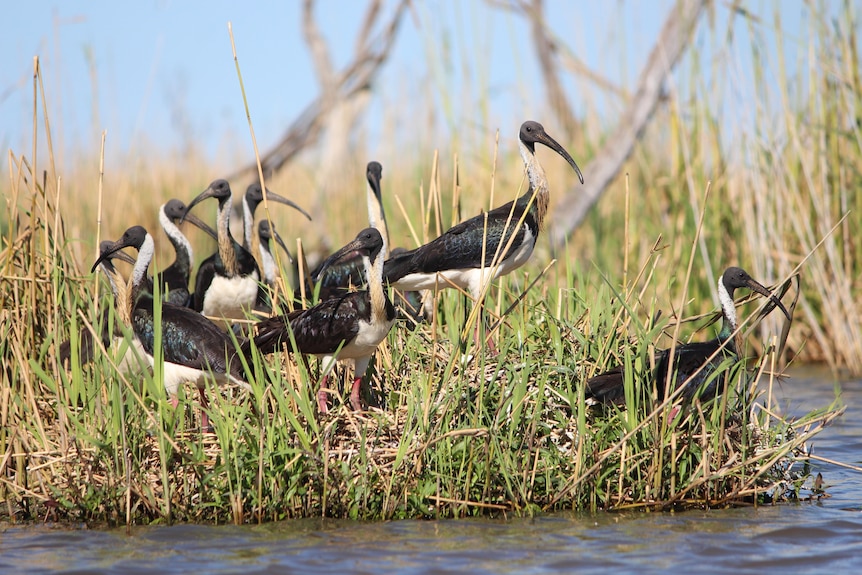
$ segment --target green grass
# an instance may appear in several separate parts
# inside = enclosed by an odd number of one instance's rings
[[[14,519],[56,519],[110,524],[189,521],[242,523],[315,515],[367,519],[537,513],[565,509],[686,508],[769,502],[777,492],[798,493],[808,487],[803,445],[843,410],[833,401],[794,421],[775,416],[773,386],[788,361],[823,361],[836,371],[862,372],[860,300],[860,196],[854,192],[862,164],[857,125],[859,70],[854,38],[841,28],[820,27],[810,41],[825,65],[810,72],[811,94],[787,91],[777,104],[764,80],[755,84],[753,105],[766,108],[738,143],[744,160],[726,154],[719,121],[708,107],[688,107],[675,99],[655,120],[629,165],[553,264],[543,236],[529,265],[492,285],[485,303],[500,354],[493,358],[474,346],[465,298],[451,291],[438,296],[436,322],[411,331],[397,325],[375,357],[367,413],[352,413],[337,398],[333,416],[322,417],[316,412],[317,371],[286,357],[257,358],[247,367],[253,391],[208,389],[214,434],[200,434],[197,393],[185,389],[178,410],[170,407],[158,372],[130,378],[118,374],[114,355],[102,352],[92,364],[66,369],[56,363],[56,348],[70,333],[95,327],[108,290],[98,275],[88,273],[98,239],[117,236],[133,222],[157,231],[156,208],[171,195],[188,200],[219,173],[199,160],[180,165],[144,158],[94,177],[96,162],[84,157],[73,172],[58,173],[48,130],[34,133],[33,153],[11,154],[0,253],[0,358],[0,517]],[[781,353],[779,314],[746,324],[744,362],[724,366],[729,390],[711,404],[690,406],[677,420],[667,420],[675,398],[656,406],[649,378],[651,351],[678,341],[713,337],[705,315],[715,310],[714,280],[728,265],[740,265],[765,284],[796,278],[784,301],[797,297],[793,324]],[[442,141],[443,152],[385,169],[384,194],[394,244],[409,247],[435,236],[459,217],[510,199],[521,184],[520,161],[502,133],[500,157],[471,156]],[[584,382],[592,375],[622,362],[627,368],[626,406],[602,410],[584,406]],[[332,246],[364,227],[355,192],[362,189],[362,161],[352,189],[326,203]],[[563,165],[543,155],[555,203],[574,178]],[[311,168],[297,164],[267,183],[274,191],[294,181],[311,190]],[[321,241],[309,224],[285,225],[277,226],[285,237],[304,237],[306,247]],[[696,55],[683,72],[692,94],[706,93]],[[567,146],[583,168],[597,142],[586,140]],[[44,120],[46,95],[38,75],[35,116]],[[155,264],[171,261],[163,241]],[[786,140],[770,132],[779,117]],[[195,239],[198,257],[211,248]],[[751,302],[743,318],[757,313]],[[584,134],[601,132],[587,124]]]
[[[437,323],[411,331],[397,326],[377,355],[368,412],[354,413],[337,398],[333,416],[316,414],[317,374],[285,357],[254,358],[248,369],[253,392],[209,388],[214,434],[200,434],[196,394],[186,389],[177,412],[168,405],[158,370],[134,381],[121,376],[108,352],[91,364],[66,370],[57,366],[50,337],[29,348],[33,331],[19,329],[3,351],[23,360],[7,375],[4,448],[5,510],[12,519],[44,517],[112,524],[168,521],[245,522],[311,516],[366,519],[461,516],[504,513],[525,514],[564,509],[675,508],[718,506],[765,501],[777,482],[789,483],[797,493],[806,474],[801,469],[785,472],[806,441],[841,411],[834,405],[793,422],[771,416],[754,382],[762,369],[774,367],[775,356],[768,351],[748,370],[741,364],[727,365],[729,388],[719,401],[685,410],[682,418],[668,422],[669,402],[655,408],[647,375],[649,351],[670,324],[642,325],[634,308],[645,303],[629,285],[622,290],[575,265],[566,272],[567,283],[556,290],[541,280],[502,320],[493,334],[501,354],[492,358],[475,347],[465,298],[451,291],[439,295]],[[80,318],[59,313],[57,337],[95,322],[91,279],[35,282],[35,309],[84,309]],[[595,410],[584,405],[584,381],[590,374],[622,361],[632,374],[625,409]],[[510,309],[532,278],[518,272],[500,281],[486,300],[487,310]],[[58,274],[50,263],[69,256],[65,248],[39,256],[27,267],[36,278]],[[37,316],[21,307],[16,310],[31,321]]]

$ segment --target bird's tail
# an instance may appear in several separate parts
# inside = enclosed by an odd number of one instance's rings
[[[595,376],[587,380],[585,392],[586,403],[589,405],[604,404],[612,404],[619,403],[625,400],[624,374],[622,366],[617,366],[605,372]]]
[[[416,250],[405,251],[393,250],[390,258],[386,260],[384,264],[383,279],[385,283],[393,284],[402,278],[414,271],[414,266],[413,257]]]

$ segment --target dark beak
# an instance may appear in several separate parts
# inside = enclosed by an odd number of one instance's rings
[[[535,134],[536,141],[542,143],[562,156],[574,169],[582,185],[584,183],[584,179],[580,170],[573,158],[570,155],[560,144],[544,131]]]
[[[295,209],[301,213],[311,222],[312,218],[306,211],[296,204],[290,200],[279,195],[273,192],[267,190],[263,192],[265,197],[268,201],[273,201],[287,205]]]
[[[318,276],[322,276],[327,269],[344,261],[360,258],[367,249],[361,241],[355,239],[346,245],[326,259],[320,267],[320,271]]]
[[[203,201],[210,198],[215,196],[216,192],[211,184],[207,189],[202,192],[190,202],[187,206],[184,214],[180,221],[181,224],[189,215],[189,213],[194,206]]]
[[[135,260],[120,250],[128,246],[120,240],[116,242],[102,242],[101,246],[100,255],[91,268],[91,273],[95,272],[97,268],[103,261],[111,259],[115,257],[134,264]]]
[[[291,264],[295,262],[294,258],[279,234],[274,230],[272,230],[272,236],[278,245],[284,250],[288,257]]]
[[[187,208],[183,215],[181,221],[187,221],[194,225],[206,233],[215,240],[217,241],[218,239],[216,231],[203,221],[195,215],[188,212],[189,208]]]
[[[752,290],[770,299],[771,303],[780,308],[789,321],[792,319],[788,311],[779,299],[775,296],[766,288],[755,280],[750,277],[746,282],[748,287]]]

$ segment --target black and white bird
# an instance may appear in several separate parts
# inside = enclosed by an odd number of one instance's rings
[[[248,186],[242,202],[243,226],[243,245],[247,250],[252,251],[253,247],[254,220],[257,209],[264,200],[263,189],[259,182],[254,182]],[[267,201],[272,201],[290,206],[300,212],[311,222],[312,217],[298,205],[292,201],[271,191],[267,187],[266,192]]]
[[[697,397],[704,401],[712,399],[721,391],[718,379],[711,376],[727,358],[737,358],[737,351],[733,336],[738,326],[734,295],[736,288],[747,288],[770,299],[772,307],[779,307],[789,320],[791,315],[778,298],[740,267],[728,267],[717,281],[718,296],[722,307],[722,326],[716,338],[705,342],[694,342],[677,345],[671,362],[669,349],[657,352],[654,377],[659,402],[681,386],[685,387],[681,394],[686,403]],[[621,365],[591,378],[587,381],[585,395],[588,404],[618,404],[625,401],[624,381],[626,373]],[[669,370],[673,370],[669,381],[669,389],[665,389]]]
[[[116,321],[113,326],[111,311],[107,306],[102,308],[99,322],[100,338],[104,347],[114,355],[119,372],[128,375],[143,373],[149,366],[146,356],[137,338],[126,339],[118,322],[124,326],[131,327],[131,301],[129,297],[127,283],[112,263],[115,258],[134,265],[136,261],[123,251],[110,251],[115,243],[106,239],[100,243],[100,255],[104,254],[100,267],[110,284],[114,302],[113,309]],[[84,328],[79,334],[78,358],[80,366],[94,360],[97,348],[93,331]],[[62,343],[59,350],[59,358],[61,365],[68,365],[72,355],[72,342],[70,338]]]
[[[216,229],[217,234],[218,250],[213,256],[201,263],[197,271],[193,303],[193,308],[209,317],[222,318],[228,326],[232,320],[244,319],[254,307],[258,297],[260,274],[257,262],[250,251],[234,239],[230,231],[230,219],[232,196],[229,184],[226,180],[220,179],[214,181],[187,206],[186,213],[203,201],[209,198],[216,198],[218,202]]]
[[[236,242],[230,230],[230,218],[232,199],[229,183],[224,180],[216,180],[189,205],[187,212],[196,204],[210,197],[217,197],[219,204],[217,216],[218,251],[200,263],[196,278],[193,308],[209,316],[231,319],[244,319],[247,312],[265,303],[267,296],[265,289],[260,283],[260,271],[252,251],[253,220],[256,210],[263,201],[263,192],[259,183],[254,183],[249,186],[243,198],[243,244]],[[267,189],[267,199],[293,207],[310,219],[310,215],[295,203]],[[216,289],[210,294],[210,288]]]
[[[535,144],[540,143],[557,152],[572,166],[582,184],[583,177],[576,163],[565,149],[545,131],[542,125],[534,121],[527,121],[522,124],[519,134],[519,150],[526,169],[529,185],[528,190],[518,198],[486,213],[474,217],[454,226],[432,241],[415,249],[395,255],[386,261],[384,268],[384,279],[388,284],[405,291],[434,290],[450,287],[457,287],[468,292],[475,301],[479,301],[485,283],[519,268],[529,260],[547,213],[549,202],[548,182],[544,170],[535,155]]]
[[[354,258],[342,258],[338,264],[331,264],[331,258],[327,258],[318,265],[310,274],[313,289],[318,290],[318,299],[322,301],[365,285],[366,276],[361,257],[357,254]],[[366,201],[370,228],[377,229],[382,238],[383,246],[381,252],[384,262],[389,254],[389,234],[382,202],[381,192],[382,166],[379,162],[372,161],[367,164],[366,177],[367,182],[366,193]]]
[[[191,297],[189,290],[189,282],[192,268],[194,261],[192,245],[179,228],[179,224],[185,219],[211,236],[214,240],[219,241],[216,232],[208,225],[192,214],[187,213],[187,206],[180,199],[171,199],[159,208],[159,221],[164,231],[174,248],[176,254],[175,261],[168,267],[161,271],[158,275],[162,298],[172,304],[190,307]]]
[[[163,384],[174,408],[178,403],[177,394],[181,385],[187,382],[195,383],[200,395],[202,407],[206,408],[205,384],[208,379],[222,385],[233,384],[250,390],[237,351],[229,336],[204,316],[188,308],[164,302],[161,306],[161,346],[163,361]],[[138,256],[128,282],[131,305],[131,327],[151,365],[155,364],[155,347],[156,331],[153,295],[146,290],[147,271],[154,254],[154,242],[152,236],[141,225],[130,228],[102,254],[93,266],[93,270],[105,259],[115,252],[126,247],[132,247],[138,250]],[[202,423],[204,429],[208,428],[208,415],[203,410]]]
[[[338,265],[344,260],[358,256],[362,259],[366,277],[366,290],[348,292],[323,301],[310,308],[262,320],[255,325],[256,334],[252,341],[262,353],[273,353],[286,344],[289,351],[319,356],[322,360],[323,381],[318,396],[318,407],[323,414],[328,411],[326,386],[330,372],[338,360],[353,359],[355,367],[350,399],[353,409],[360,410],[360,386],[372,355],[388,333],[395,320],[395,309],[387,295],[382,282],[384,240],[377,229],[367,228],[359,233],[356,239],[328,258],[327,265]],[[291,344],[291,333],[295,347]]]

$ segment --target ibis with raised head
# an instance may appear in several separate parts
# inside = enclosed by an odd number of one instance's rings
[[[327,259],[326,265],[339,265],[347,259],[359,256],[364,263],[366,290],[343,293],[309,308],[262,320],[255,325],[254,345],[263,353],[273,353],[286,344],[289,351],[314,355],[322,359],[322,382],[318,397],[318,407],[323,414],[328,411],[326,386],[330,372],[339,360],[354,359],[354,377],[349,400],[354,410],[361,410],[360,387],[372,355],[388,333],[395,320],[395,309],[387,295],[382,282],[384,242],[379,230],[368,228],[359,233],[355,239]]]
[[[163,383],[174,408],[178,403],[177,395],[180,385],[187,382],[194,383],[199,391],[202,407],[206,409],[205,382],[210,379],[220,384],[233,384],[250,390],[235,346],[228,335],[204,316],[188,308],[164,302],[161,306],[161,344],[164,364]],[[152,366],[155,362],[155,348],[156,328],[153,295],[146,290],[147,271],[153,257],[154,243],[152,236],[141,226],[132,226],[103,253],[93,266],[93,270],[106,258],[113,253],[126,247],[132,247],[138,250],[138,256],[129,279],[129,296],[131,303],[131,327]],[[208,415],[202,411],[202,427],[208,429]]]
[[[243,197],[242,211],[243,215],[243,228],[244,232],[243,243],[244,247],[251,252],[252,249],[252,238],[254,230],[254,220],[256,211],[258,207],[264,200],[263,188],[259,182],[254,182],[248,186],[245,194]],[[307,212],[294,202],[273,192],[266,188],[266,197],[267,201],[272,201],[292,207],[304,215],[310,222],[312,218]]]
[[[572,167],[583,184],[583,177],[575,161],[565,149],[545,131],[542,125],[534,121],[527,121],[522,124],[519,134],[519,150],[526,169],[529,187],[519,198],[454,226],[437,238],[422,246],[393,256],[385,262],[384,280],[392,286],[405,291],[430,290],[457,287],[468,292],[475,302],[479,300],[484,284],[493,279],[509,273],[525,264],[530,257],[544,222],[549,203],[549,191],[547,177],[535,154],[535,144],[543,144],[561,155]]]
[[[365,285],[366,279],[362,258],[357,252],[353,257],[342,257],[338,263],[332,263],[332,257],[324,259],[310,274],[312,285],[318,289],[318,299],[322,301]],[[388,257],[389,243],[388,229],[382,203],[381,190],[382,166],[379,162],[373,161],[367,164],[366,176],[367,184],[366,200],[370,227],[377,229],[381,236],[383,243],[381,254],[384,261]]]
[[[162,296],[164,300],[176,305],[191,307],[191,295],[189,291],[189,281],[194,260],[192,245],[179,228],[180,223],[185,220],[200,228],[218,242],[217,233],[207,224],[192,214],[188,213],[186,205],[180,199],[171,199],[160,207],[159,214],[159,221],[164,231],[174,248],[176,255],[174,262],[158,274],[158,278]]]
[[[710,377],[727,358],[737,358],[737,351],[733,336],[738,326],[734,297],[735,289],[747,288],[770,299],[771,305],[779,307],[790,321],[790,314],[779,299],[740,267],[728,267],[717,281],[718,296],[722,309],[722,324],[717,338],[704,342],[694,342],[676,345],[672,363],[669,349],[657,351],[654,379],[657,388],[658,400],[662,401],[682,385],[685,389],[680,393],[686,402],[696,397],[704,401],[712,399],[720,392],[718,378]],[[619,366],[591,378],[587,381],[585,395],[588,404],[618,404],[625,401],[624,383],[625,375],[623,366]],[[668,372],[672,369],[668,383]],[[666,392],[666,383],[670,386]]]

